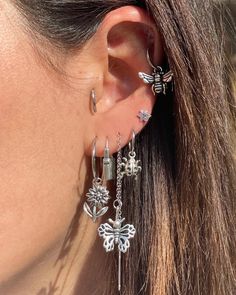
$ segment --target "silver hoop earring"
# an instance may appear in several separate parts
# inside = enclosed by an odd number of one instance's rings
[[[143,72],[139,72],[138,74],[141,79],[142,79],[144,83],[153,85],[152,86],[152,90],[154,94],[154,95],[162,93],[166,96],[167,89],[169,88],[169,84],[172,84],[172,91],[173,89],[173,73],[171,70],[167,71],[163,70],[162,67],[158,66],[154,66],[150,58],[149,52],[147,49],[147,60],[150,66],[152,67],[153,71],[150,75]]]
[[[96,93],[94,89],[91,91],[91,101],[93,113],[96,113],[97,112],[97,108],[96,103],[97,105],[96,97]]]
[[[92,188],[90,188],[88,193],[86,194],[87,198],[87,202],[85,202],[83,208],[86,213],[92,218],[93,222],[96,222],[97,218],[100,217],[106,213],[108,209],[108,206],[106,206],[110,198],[108,189],[103,185],[103,180],[97,175],[96,154],[96,142],[97,136],[94,140],[93,144],[92,153],[92,167],[93,175]]]
[[[122,178],[124,175],[129,176],[135,176],[135,180],[137,180],[137,176],[138,174],[142,169],[141,165],[140,164],[141,160],[136,160],[135,143],[135,138],[136,136],[134,130],[132,132],[132,138],[130,142],[129,143],[129,149],[128,158],[124,157],[122,158],[123,162],[121,164],[122,171],[121,172]]]

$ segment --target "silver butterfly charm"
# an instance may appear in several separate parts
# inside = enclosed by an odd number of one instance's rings
[[[129,239],[134,237],[136,230],[133,225],[129,224],[122,226],[122,222],[126,219],[124,218],[122,219],[118,219],[114,221],[112,219],[108,219],[109,223],[101,224],[98,229],[99,236],[103,238],[104,239],[103,246],[107,252],[113,251],[114,249],[115,244],[118,244],[118,250],[124,253],[127,251],[130,246],[130,244]]]
[[[153,73],[150,75],[143,72],[139,72],[139,76],[143,81],[144,83],[148,84],[152,84],[152,90],[154,94],[155,95],[161,93],[166,94],[166,92],[168,84],[169,83],[173,80],[173,73],[171,70],[165,73],[162,69],[162,68],[158,66],[153,68]]]

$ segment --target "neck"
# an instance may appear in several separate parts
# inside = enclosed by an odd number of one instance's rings
[[[101,221],[100,219],[95,223],[84,213],[82,208],[85,200],[85,193],[88,189],[83,187],[81,197],[78,201],[78,206],[75,210],[74,215],[69,225],[66,226],[67,230],[63,234],[44,254],[16,276],[11,278],[9,281],[0,284],[0,294],[9,295],[70,295],[81,294],[86,295],[95,294],[103,294],[105,287],[102,282],[106,282],[106,277],[107,267],[106,262],[109,257],[102,246],[102,242],[98,235],[97,229]]]

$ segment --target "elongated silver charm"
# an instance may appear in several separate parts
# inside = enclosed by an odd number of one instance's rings
[[[86,194],[87,198],[87,202],[85,202],[83,208],[86,213],[92,218],[93,222],[96,222],[97,218],[102,216],[103,215],[107,212],[108,208],[106,205],[110,199],[109,192],[105,186],[103,184],[103,180],[97,176],[96,157],[96,138],[95,138],[93,146],[92,155],[92,163],[93,177],[92,188],[90,188],[88,193]]]
[[[165,95],[168,87],[168,84],[172,82],[173,80],[173,72],[170,70],[166,72],[159,66],[154,66],[150,59],[149,53],[147,50],[147,58],[149,65],[153,68],[153,72],[150,75],[143,72],[139,72],[138,74],[141,79],[142,79],[144,83],[148,84],[152,84],[152,90],[154,94],[154,95],[162,93]]]
[[[135,138],[135,133],[133,130],[132,135],[132,139],[130,145],[129,143],[130,150],[128,154],[128,158],[124,157],[122,158],[123,162],[121,164],[121,170],[122,168],[121,175],[122,179],[124,176],[124,175],[129,176],[135,176],[135,179],[137,179],[138,172],[139,173],[142,169],[142,168],[140,164],[141,162],[140,160],[136,160],[136,154],[134,150]]]
[[[108,139],[107,139],[105,148],[104,152],[103,163],[103,179],[106,181],[115,179],[115,162],[114,157],[110,155],[110,152],[108,144]]]

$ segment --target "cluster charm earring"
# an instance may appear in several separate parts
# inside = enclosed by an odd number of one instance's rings
[[[116,194],[116,198],[113,204],[116,213],[115,220],[109,218],[107,223],[101,224],[98,229],[99,236],[104,239],[103,246],[106,252],[109,252],[114,250],[115,245],[118,245],[118,290],[121,291],[121,252],[125,254],[130,246],[129,239],[134,237],[136,232],[135,228],[132,224],[128,224],[122,225],[126,218],[122,218],[122,176],[121,169],[122,165],[121,144],[120,134],[119,133],[118,142],[117,165],[117,173]]]
[[[140,160],[136,160],[136,154],[134,149],[135,141],[135,135],[136,137],[134,130],[132,132],[132,139],[130,143],[129,144],[129,149],[128,158],[124,157],[122,158],[123,162],[121,164],[122,171],[121,172],[121,177],[125,176],[123,175],[130,176],[135,176],[135,180],[137,180],[137,176],[138,174],[142,169],[141,165],[140,164],[141,161]]]
[[[107,204],[110,198],[108,189],[103,185],[103,179],[98,176],[97,177],[96,156],[96,138],[95,138],[93,143],[92,156],[92,163],[93,179],[92,184],[93,184],[92,188],[90,188],[88,193],[86,194],[87,198],[87,202],[85,202],[83,208],[86,213],[92,218],[93,222],[96,222],[97,218],[103,215],[107,212],[108,208]]]
[[[165,95],[168,87],[168,84],[172,82],[173,80],[173,72],[170,70],[165,72],[160,66],[154,66],[150,59],[149,52],[147,49],[147,60],[149,64],[153,69],[153,71],[151,75],[147,74],[143,72],[139,72],[138,74],[141,79],[142,79],[144,83],[148,84],[152,84],[152,90],[154,94],[154,95],[162,93]]]

